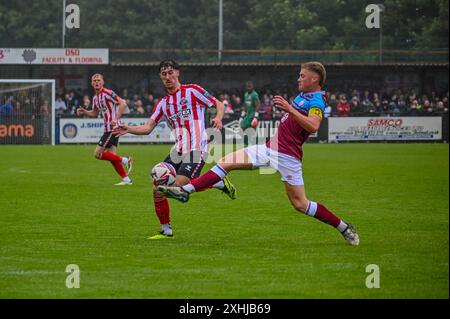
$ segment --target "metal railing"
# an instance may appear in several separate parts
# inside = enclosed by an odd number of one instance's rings
[[[128,65],[132,64],[145,65],[157,65],[161,60],[169,58],[174,59],[183,64],[204,65],[231,65],[235,64],[250,65],[288,65],[297,64],[303,61],[317,60],[327,64],[355,64],[376,65],[380,64],[380,50],[222,50],[220,55],[217,49],[194,49],[110,49],[110,60],[113,65]],[[449,50],[418,51],[404,50],[385,50],[381,52],[383,61],[381,65],[398,64],[448,64]],[[219,61],[218,56],[221,57]]]

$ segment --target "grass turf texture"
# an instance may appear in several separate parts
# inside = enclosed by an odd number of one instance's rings
[[[348,246],[339,233],[330,227],[291,209],[278,175],[259,175],[257,171],[232,172],[231,177],[238,189],[238,199],[232,201],[216,190],[193,195],[188,205],[170,201],[175,240],[151,241],[145,238],[161,229],[154,213],[149,178],[151,167],[165,157],[170,146],[140,145],[119,147],[120,154],[132,154],[136,161],[132,175],[134,183],[133,187],[113,187],[119,180],[110,163],[93,159],[93,146],[0,146],[0,298],[448,298],[448,228],[449,214],[448,163],[448,144],[349,144],[329,145],[309,144],[305,147],[304,175],[308,197],[321,202],[338,215],[356,225],[361,237],[360,247]],[[80,266],[81,289],[67,289],[65,267],[73,263]],[[380,289],[368,289],[365,285],[368,264],[377,264],[380,268]]]

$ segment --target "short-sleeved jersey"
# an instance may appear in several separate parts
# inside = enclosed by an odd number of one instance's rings
[[[208,137],[206,133],[205,124],[205,109],[214,106],[217,100],[199,85],[189,84],[191,85],[181,85],[179,89],[173,94],[168,94],[163,98],[159,102],[154,109],[151,118],[157,123],[164,117],[175,134],[175,149],[180,153],[184,154],[194,150],[207,152],[207,141]]]
[[[250,117],[253,118],[254,116],[256,104],[257,101],[259,101],[259,97],[257,92],[253,90],[254,91],[249,92],[245,92],[244,97],[245,104],[246,106],[246,117]]]
[[[311,134],[298,124],[293,117],[286,113],[283,117],[277,131],[273,137],[267,142],[267,146],[272,149],[284,154],[289,155],[301,160],[303,155],[302,146],[309,136]],[[294,100],[291,105],[299,112],[305,116],[316,115],[322,119],[326,104],[325,92],[321,91],[317,92],[311,92],[305,93],[301,92]]]
[[[110,122],[116,118],[118,99],[119,97],[114,91],[103,88],[100,92],[96,93],[93,98],[93,109],[98,109],[102,114],[104,121],[104,126],[105,132],[111,132],[113,128]],[[117,122],[120,123],[120,121]]]

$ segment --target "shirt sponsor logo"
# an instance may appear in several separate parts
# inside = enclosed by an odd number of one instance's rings
[[[181,110],[177,113],[169,117],[171,120],[175,120],[181,117],[184,119],[188,119],[190,118],[192,113],[191,109],[185,109]]]

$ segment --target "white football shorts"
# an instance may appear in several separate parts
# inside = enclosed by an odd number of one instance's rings
[[[244,149],[248,156],[254,168],[270,167],[279,172],[281,176],[281,180],[293,186],[303,186],[304,184],[302,173],[302,162],[298,159],[292,156],[280,153],[267,147],[265,144],[251,146]]]

